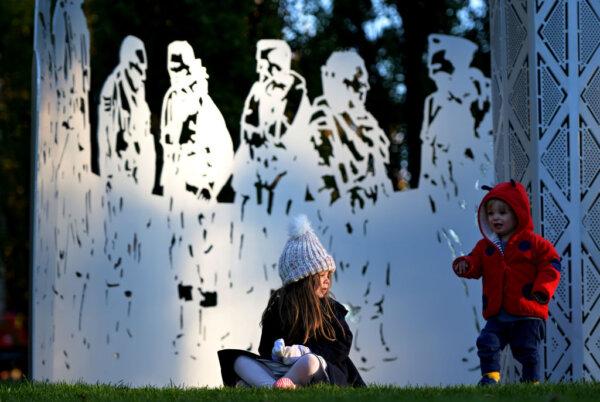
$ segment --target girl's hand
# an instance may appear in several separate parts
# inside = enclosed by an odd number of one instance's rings
[[[454,272],[458,275],[462,275],[466,273],[467,272],[469,268],[469,262],[463,259],[456,262],[453,264],[453,268]]]
[[[284,356],[284,351],[285,353],[286,348],[284,340],[281,338],[275,341],[272,350],[272,356],[273,360],[277,361],[281,361]]]
[[[284,339],[278,339],[274,342],[274,346],[272,350],[272,360],[281,362],[286,365],[291,365],[299,358],[303,355],[311,352],[309,348],[303,345],[297,345],[285,346]]]

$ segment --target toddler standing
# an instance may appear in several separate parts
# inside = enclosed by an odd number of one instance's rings
[[[521,381],[538,382],[540,378],[540,357],[538,351],[539,343],[545,336],[545,321],[548,317],[548,304],[560,280],[560,258],[550,242],[534,232],[529,200],[525,188],[513,180],[495,185],[481,201],[478,213],[479,228],[483,236],[469,255],[456,258],[452,265],[455,273],[461,277],[476,279],[483,278],[483,315],[487,322],[477,340],[478,355],[480,359],[482,377],[479,385],[497,384],[500,380],[500,353],[506,345],[510,345],[513,356],[523,365]]]

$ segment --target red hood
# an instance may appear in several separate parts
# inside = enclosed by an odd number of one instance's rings
[[[525,230],[533,231],[533,223],[530,211],[530,204],[527,192],[521,183],[511,181],[497,184],[485,196],[479,206],[478,217],[479,227],[483,236],[489,239],[493,233],[492,229],[488,226],[487,215],[484,205],[491,199],[499,199],[507,203],[513,210],[518,221],[515,233]]]

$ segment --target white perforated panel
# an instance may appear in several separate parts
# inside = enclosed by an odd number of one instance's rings
[[[598,197],[600,186],[600,77],[600,3],[591,0],[507,1],[493,0],[490,6],[492,20],[492,76],[495,80],[493,99],[500,102],[493,105],[494,126],[496,130],[495,149],[497,178],[504,180],[510,178],[522,180],[532,192],[532,206],[536,229],[556,246],[562,257],[562,278],[550,307],[544,354],[545,377],[552,381],[600,378],[600,301],[600,279],[598,268],[600,261],[600,202]],[[516,369],[507,368],[505,372],[515,378]],[[515,41],[515,37],[524,40],[527,45]]]

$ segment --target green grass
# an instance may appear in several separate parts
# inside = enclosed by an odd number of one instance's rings
[[[310,387],[291,391],[282,391],[259,389],[207,389],[203,388],[185,389],[175,387],[165,388],[132,388],[121,386],[75,384],[75,385],[23,382],[0,384],[0,401],[155,401],[159,400],[178,401],[245,401],[270,402],[303,401],[311,402],[328,401],[370,402],[385,401],[459,401],[463,402],[478,401],[504,401],[519,402],[538,401],[555,402],[570,401],[577,402],[600,401],[600,383],[547,384],[539,385],[510,385],[482,388],[471,386],[445,387],[371,387],[360,389],[350,389],[327,386]]]

